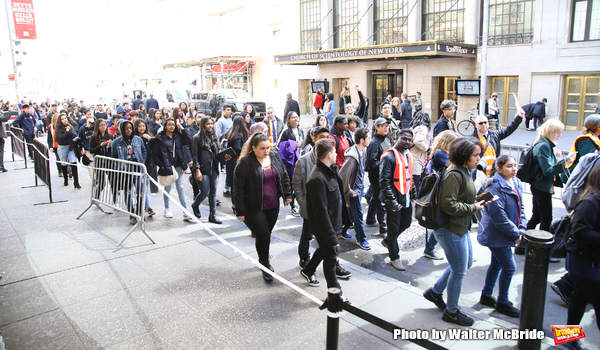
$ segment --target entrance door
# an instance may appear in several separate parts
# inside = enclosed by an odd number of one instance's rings
[[[595,113],[591,104],[598,104],[599,100],[598,92],[600,91],[600,76],[567,76],[563,108],[565,117],[564,122],[567,130],[582,130],[584,119],[589,115]]]
[[[492,80],[493,92],[498,93],[498,103],[500,111],[499,120],[501,124],[505,125],[509,123],[509,118],[512,114],[514,116],[516,112],[515,102],[512,96],[513,91],[518,96],[518,77],[493,77]],[[488,94],[486,98],[489,99],[492,94]]]
[[[455,89],[456,81],[459,77],[439,77],[438,84],[438,97],[440,105],[442,101],[448,99],[457,102],[457,95]],[[438,121],[443,113],[439,108],[439,104],[438,103],[437,112],[435,112],[436,108],[432,109],[432,114],[437,115]]]
[[[402,90],[402,80],[403,76],[402,71],[397,71],[389,73],[379,72],[373,74],[373,91],[374,89],[373,99],[371,102],[372,110],[370,114],[372,119],[376,119],[380,112],[381,105],[385,100],[389,92],[395,97],[399,97]]]

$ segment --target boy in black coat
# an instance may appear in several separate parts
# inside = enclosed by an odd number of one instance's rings
[[[311,173],[306,185],[306,202],[309,219],[308,223],[320,223],[310,227],[319,245],[310,260],[300,273],[312,287],[320,285],[314,275],[319,263],[323,260],[323,268],[328,288],[341,288],[337,280],[335,269],[337,260],[339,244],[337,237],[342,231],[343,226],[351,226],[351,222],[345,200],[342,194],[343,183],[335,164],[336,158],[335,141],[331,139],[324,139],[317,142],[315,146],[315,151],[318,160]]]

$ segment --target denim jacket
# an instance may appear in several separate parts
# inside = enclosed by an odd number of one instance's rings
[[[142,139],[138,136],[134,136],[132,140],[132,145],[134,153],[138,163],[145,163],[146,159],[147,152]],[[126,154],[127,150],[127,146],[125,142],[121,136],[113,141],[112,145],[111,156],[118,159],[127,160],[127,156]]]

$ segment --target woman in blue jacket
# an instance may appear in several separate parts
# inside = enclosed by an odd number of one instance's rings
[[[521,181],[516,177],[517,171],[517,165],[515,159],[505,154],[496,159],[490,174],[491,185],[485,190],[498,198],[486,206],[483,211],[482,219],[479,226],[477,239],[480,244],[489,248],[491,252],[491,262],[487,271],[484,287],[481,294],[480,303],[487,306],[495,307],[498,312],[514,317],[520,317],[520,311],[512,305],[508,298],[508,291],[516,266],[511,247],[515,246],[521,239],[521,235],[526,229],[526,219],[524,211],[522,185]],[[491,295],[500,274],[498,300]]]
[[[143,141],[139,136],[135,136],[133,124],[127,120],[123,120],[120,124],[121,136],[114,140],[112,144],[111,155],[114,158],[144,164],[146,160],[146,149]],[[117,174],[119,181],[124,181],[123,188],[126,192],[126,201],[129,212],[141,215],[141,206],[142,202],[145,198],[142,197],[143,192],[142,182],[136,180],[135,176],[126,176],[134,170],[125,164],[125,169],[120,169],[126,172],[124,176]],[[133,226],[137,223],[137,219],[130,215],[130,222]],[[132,202],[133,187],[135,187],[136,199]]]

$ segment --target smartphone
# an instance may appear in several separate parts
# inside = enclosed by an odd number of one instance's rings
[[[480,195],[476,198],[476,202],[485,201],[487,201],[485,202],[493,200],[496,198],[497,200],[497,196],[495,197],[491,192],[487,192]]]

